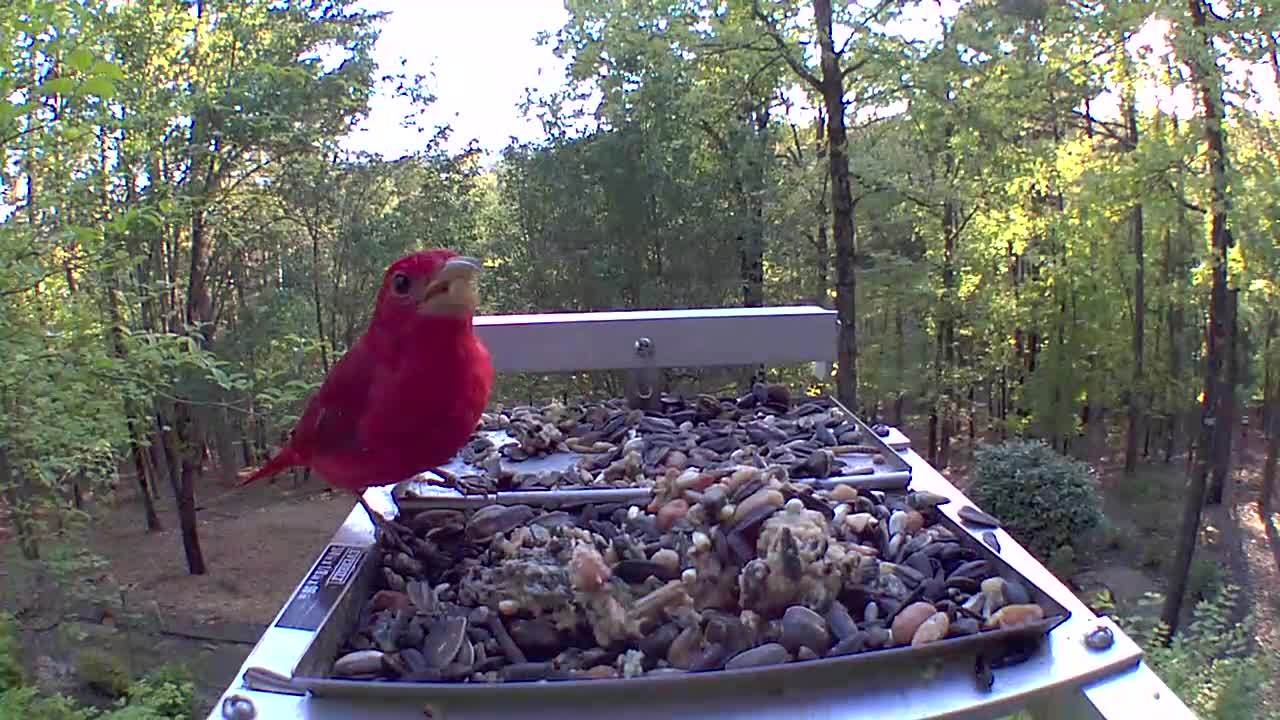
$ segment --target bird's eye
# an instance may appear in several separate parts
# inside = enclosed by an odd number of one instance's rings
[[[410,285],[410,280],[406,274],[402,273],[398,273],[392,277],[392,288],[395,293],[402,295],[408,292]]]

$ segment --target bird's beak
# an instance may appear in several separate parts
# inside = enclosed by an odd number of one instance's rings
[[[449,259],[426,287],[419,302],[419,309],[423,312],[431,312],[433,308],[460,304],[474,307],[476,300],[475,278],[482,270],[481,260],[462,256]]]

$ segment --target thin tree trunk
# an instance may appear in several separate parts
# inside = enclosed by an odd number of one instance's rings
[[[1174,292],[1175,284],[1175,269],[1181,264],[1174,259],[1175,248],[1174,233],[1166,228],[1166,256],[1165,260],[1166,292],[1168,298],[1167,319],[1169,375],[1174,386],[1181,386],[1182,380],[1181,330],[1182,314]],[[1165,464],[1170,463],[1175,450],[1182,425],[1182,404],[1175,401],[1172,407],[1167,407],[1167,432],[1165,452]]]
[[[936,410],[931,412],[928,418],[928,425],[927,458],[931,465],[936,465],[938,461],[938,429],[939,419]]]
[[[187,402],[175,402],[173,410],[173,429],[180,447],[174,449],[181,465],[169,475],[174,483],[175,500],[189,572],[194,575],[205,574],[206,568],[199,541],[194,492],[195,478],[200,474],[201,454],[206,441],[205,428],[196,410]],[[203,351],[210,348],[215,334],[212,300],[208,285],[211,254],[211,239],[206,228],[206,210],[197,203],[190,220],[190,258],[185,309],[185,323],[193,329],[195,342]],[[198,108],[192,113],[187,158],[189,164],[187,178],[182,189],[197,201],[209,198],[217,189],[218,177],[210,145],[212,116],[207,108]],[[195,10],[198,21],[192,42],[191,55],[196,66],[203,48],[200,30],[205,8],[203,0],[195,0]],[[193,82],[192,95],[200,96],[198,82]]]
[[[1199,436],[1195,452],[1196,459],[1185,496],[1181,526],[1162,616],[1170,643],[1178,630],[1190,567],[1197,541],[1206,484],[1214,456],[1215,434],[1221,431],[1224,418],[1221,406],[1232,394],[1223,379],[1224,356],[1230,344],[1228,334],[1231,323],[1227,280],[1227,261],[1232,239],[1227,225],[1226,162],[1221,91],[1218,87],[1211,36],[1206,29],[1206,11],[1202,0],[1188,0],[1194,30],[1197,59],[1189,63],[1194,81],[1198,87],[1205,113],[1205,138],[1208,146],[1212,179],[1211,228],[1212,251],[1210,257],[1212,269],[1211,294],[1206,362]]]
[[[1239,360],[1238,289],[1230,289],[1228,295],[1227,366],[1227,376],[1223,395],[1220,399],[1215,430],[1214,461],[1209,486],[1208,504],[1222,504],[1226,483],[1232,467],[1232,452],[1233,428],[1237,418],[1238,411],[1234,389],[1239,383],[1240,364]]]
[[[850,180],[845,113],[843,72],[833,39],[833,12],[831,0],[814,0],[814,18],[819,38],[821,76],[816,85],[822,94],[827,120],[828,151],[833,219],[832,235],[835,247],[836,299],[837,318],[840,324],[837,353],[837,395],[841,402],[856,412],[858,387],[856,305],[856,227],[854,221],[854,204]]]
[[[134,442],[131,448],[131,453],[137,475],[140,497],[143,503],[146,528],[147,533],[155,532],[162,529],[151,492],[146,457],[140,443]],[[131,415],[129,421],[131,433],[137,433],[137,420]]]
[[[742,302],[744,307],[761,307],[764,303],[764,277],[763,268],[764,246],[764,218],[765,158],[771,151],[767,136],[769,116],[767,104],[763,103],[750,111],[752,145],[747,154],[747,176],[741,184],[745,214],[743,231],[740,240],[740,278],[742,285]]]
[[[1273,416],[1270,422],[1272,426],[1268,434],[1267,447],[1263,470],[1262,482],[1259,501],[1260,516],[1268,523],[1274,503],[1277,463],[1277,454],[1280,443],[1280,430],[1275,427],[1279,423]]]
[[[1269,521],[1274,495],[1277,461],[1277,446],[1280,442],[1280,411],[1277,407],[1280,402],[1280,372],[1275,368],[1276,358],[1275,342],[1280,323],[1280,315],[1273,309],[1269,314],[1266,338],[1264,344],[1264,394],[1261,429],[1267,443],[1259,501],[1260,516],[1265,522]]]
[[[1125,476],[1132,477],[1136,474],[1138,454],[1138,438],[1144,423],[1144,347],[1145,325],[1145,261],[1143,215],[1143,206],[1138,202],[1131,211],[1131,236],[1135,261],[1134,289],[1133,366],[1132,384],[1128,392],[1128,426],[1124,470]],[[1131,96],[1126,109],[1129,138],[1133,148],[1137,148],[1138,136],[1135,102]]]
[[[326,376],[329,371],[329,361],[325,330],[323,320],[320,284],[320,245],[318,228],[309,228],[312,242],[312,281],[314,313],[320,348],[323,372]]]

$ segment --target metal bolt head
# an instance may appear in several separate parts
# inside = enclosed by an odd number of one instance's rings
[[[652,355],[653,351],[653,341],[648,337],[640,337],[635,342],[635,351],[638,356],[645,357]]]
[[[1084,639],[1086,646],[1093,650],[1105,650],[1111,647],[1114,642],[1114,637],[1110,628],[1104,625],[1101,625],[1088,633]]]
[[[253,703],[249,698],[242,695],[237,694],[224,697],[221,708],[222,716],[227,720],[253,720],[256,716],[256,709]]]

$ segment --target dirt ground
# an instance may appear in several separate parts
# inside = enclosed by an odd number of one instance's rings
[[[269,624],[355,503],[352,495],[330,492],[317,480],[295,488],[291,479],[285,479],[273,485],[265,483],[228,489],[211,480],[197,491],[200,542],[208,572],[201,576],[189,575],[172,500],[162,495],[159,506],[163,531],[143,533],[141,506],[135,493],[111,511],[107,522],[97,523],[92,546],[108,558],[116,579],[136,594],[159,604],[163,609],[183,614],[196,621]]]

